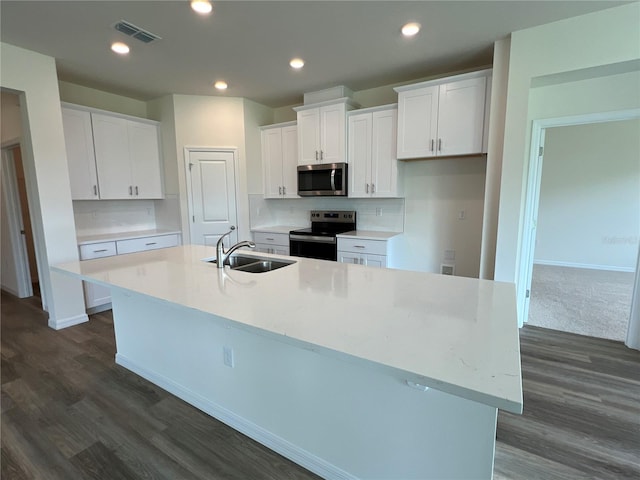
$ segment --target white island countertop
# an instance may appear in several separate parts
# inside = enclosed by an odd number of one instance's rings
[[[215,248],[192,245],[177,247],[59,265],[53,268],[107,286],[112,286],[218,316],[229,321],[229,326],[245,329],[346,361],[359,362],[388,373],[399,380],[423,385],[518,414],[522,412],[522,388],[515,292],[514,284],[467,278],[389,269],[378,269],[358,265],[286,256],[297,263],[274,271],[257,274],[218,268],[201,260],[215,256]],[[264,257],[282,258],[275,255],[259,254]]]

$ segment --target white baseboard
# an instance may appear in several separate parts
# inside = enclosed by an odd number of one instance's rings
[[[83,314],[75,316],[57,320],[50,317],[48,321],[48,326],[53,329],[58,330],[76,325],[82,323],[87,322],[89,319],[87,314]]]
[[[178,397],[188,403],[265,446],[325,479],[348,480],[356,480],[358,478],[280,437],[214,402],[190,390],[158,373],[148,370],[123,355],[116,353],[115,362]]]
[[[550,260],[534,260],[534,264],[565,267],[578,268],[585,269],[604,270],[608,271],[629,272],[633,273],[635,271],[634,267],[623,267],[606,265],[588,264],[577,263],[556,261]]]

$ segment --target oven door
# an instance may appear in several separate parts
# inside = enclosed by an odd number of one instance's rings
[[[290,251],[290,255],[293,256],[337,261],[337,246],[336,237],[314,236],[290,234],[289,237]]]

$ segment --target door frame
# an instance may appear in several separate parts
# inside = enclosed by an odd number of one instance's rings
[[[191,182],[190,167],[190,163],[189,159],[191,153],[200,152],[217,152],[232,153],[233,159],[235,205],[236,225],[235,233],[239,236],[239,221],[238,204],[239,180],[238,151],[238,147],[211,147],[185,146],[183,149],[185,173],[185,177],[187,200],[188,217],[186,220],[189,226],[189,234],[190,244],[193,240],[194,233],[193,230],[193,218],[194,214],[193,197],[193,190]]]
[[[530,299],[527,293],[531,287],[533,263],[534,259],[538,209],[544,153],[545,130],[549,128],[628,120],[640,119],[640,108],[617,111],[606,112],[533,120],[529,161],[529,166],[527,171],[525,204],[521,235],[522,242],[521,247],[517,283],[517,304],[518,322],[520,328],[528,320],[529,304]],[[636,283],[640,281],[640,271],[636,268]],[[629,329],[633,328],[630,319]]]
[[[6,204],[8,216],[9,232],[11,240],[11,253],[15,261],[17,286],[19,291],[11,293],[16,293],[19,298],[24,298],[33,296],[33,289],[28,259],[21,205],[18,192],[17,177],[15,161],[13,155],[10,151],[12,148],[20,147],[20,142],[12,141],[2,145],[1,149],[2,173],[2,183],[3,191],[6,191]]]

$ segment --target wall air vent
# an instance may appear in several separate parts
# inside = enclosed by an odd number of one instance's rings
[[[144,43],[150,43],[157,40],[162,38],[137,26],[131,23],[124,20],[122,20],[112,25],[115,29],[131,37],[135,38]]]

